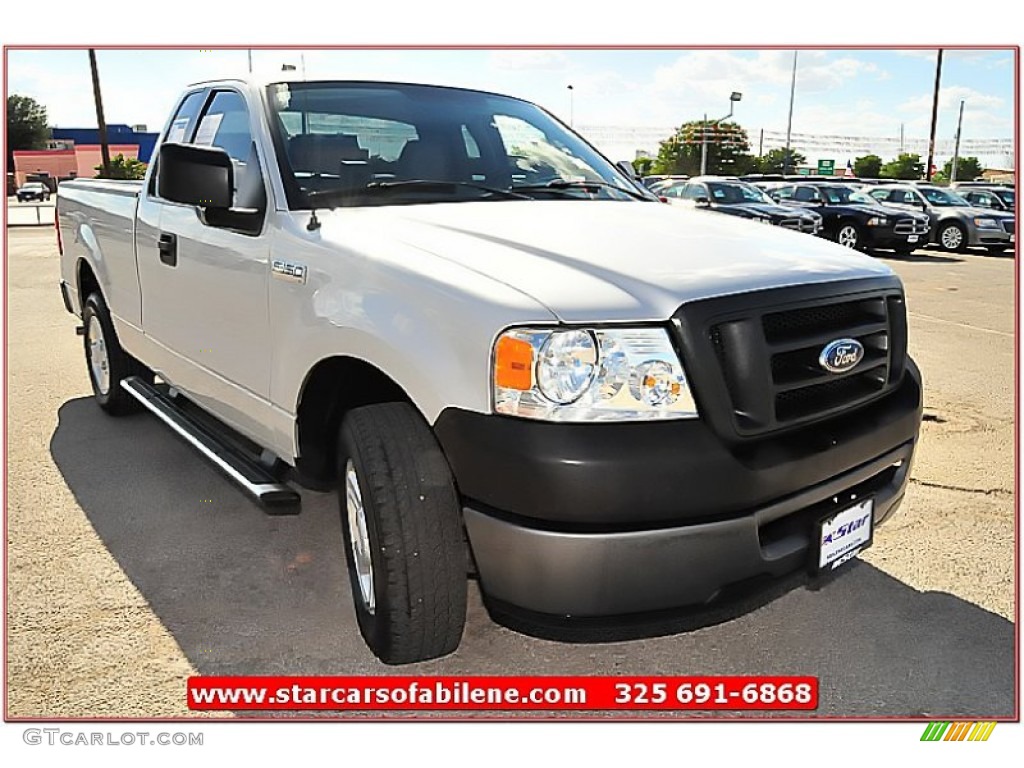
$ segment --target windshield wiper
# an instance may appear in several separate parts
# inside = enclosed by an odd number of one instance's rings
[[[470,182],[426,179],[403,180],[373,182],[361,187],[343,187],[305,192],[306,198],[312,203],[316,201],[342,198],[359,197],[368,193],[375,194],[401,191],[411,188],[426,191],[454,191],[461,188],[471,189],[508,198],[523,199],[530,199],[529,197],[509,190]]]
[[[555,179],[542,184],[513,184],[509,189],[515,191],[533,190],[538,191],[562,191],[581,190],[586,191],[591,190],[595,192],[605,188],[624,193],[636,199],[644,201],[653,201],[651,198],[639,192],[625,188],[600,180],[577,180]]]

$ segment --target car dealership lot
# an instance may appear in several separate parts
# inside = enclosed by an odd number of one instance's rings
[[[912,353],[925,375],[926,421],[908,500],[895,518],[877,532],[875,546],[839,580],[811,592],[792,580],[734,605],[645,627],[646,638],[623,640],[630,632],[608,629],[571,635],[601,642],[569,643],[533,638],[496,626],[472,589],[465,640],[454,656],[410,667],[390,668],[378,664],[359,638],[341,556],[341,534],[335,498],[305,491],[299,517],[267,517],[202,458],[149,415],[110,420],[92,402],[74,319],[64,311],[57,286],[58,264],[52,228],[8,229],[8,456],[9,716],[185,716],[184,677],[196,673],[225,674],[815,674],[821,679],[821,715],[1007,716],[1013,714],[1013,509],[1014,260],[975,252],[956,256],[928,250],[897,259],[881,253],[907,283]]]

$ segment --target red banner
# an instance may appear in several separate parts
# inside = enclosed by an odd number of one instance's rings
[[[274,711],[377,710],[400,711],[453,710],[537,711],[658,710],[700,711],[715,710],[815,710],[818,705],[818,679],[806,676],[696,676],[692,677],[532,676],[419,676],[337,677],[333,676],[265,677],[189,677],[188,708],[195,710],[267,710]]]

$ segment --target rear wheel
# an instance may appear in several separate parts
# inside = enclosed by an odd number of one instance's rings
[[[82,317],[85,330],[84,337],[84,348],[87,367],[95,399],[102,409],[112,415],[119,416],[139,410],[140,404],[121,387],[121,381],[130,376],[138,375],[148,380],[152,380],[152,373],[121,348],[103,297],[98,291],[88,296],[83,307]]]
[[[359,407],[347,413],[341,426],[338,453],[339,498],[346,557],[359,629],[370,650],[386,664],[401,664],[421,661],[449,654],[459,645],[465,621],[467,595],[466,546],[463,537],[460,502],[448,464],[430,429],[411,405],[402,402]]]
[[[966,232],[962,225],[955,223],[949,223],[940,227],[937,234],[937,239],[938,243],[943,250],[951,252],[959,252],[965,250],[967,246],[967,237]]]
[[[852,249],[857,249],[861,243],[861,234],[857,226],[851,223],[842,223],[836,231],[836,243]]]

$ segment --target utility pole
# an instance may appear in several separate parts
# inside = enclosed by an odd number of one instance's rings
[[[783,175],[788,174],[790,161],[791,133],[794,102],[798,52],[794,50],[791,83],[791,88],[787,128],[785,152],[783,170]]]
[[[900,154],[904,154],[904,123],[900,123]]]
[[[934,154],[937,123],[937,115],[939,99],[943,53],[943,49],[938,49],[932,111],[930,136],[925,179],[930,182],[932,178],[932,167],[934,159]]]
[[[726,116],[714,121],[710,125],[705,112],[702,127],[702,139],[701,166],[700,175],[706,175],[706,171],[708,148],[708,130],[711,125],[717,126],[724,121],[732,117],[734,113],[735,103],[739,102],[742,98],[742,93],[738,92],[732,92],[730,96],[730,111]]]
[[[98,69],[95,50],[90,48],[88,52],[90,62],[96,112],[101,153],[103,173],[104,177],[109,178],[111,173],[110,153],[100,87]]]
[[[574,123],[574,88],[572,84],[568,84],[567,88],[569,96],[570,116],[570,127],[573,127]]]
[[[758,158],[763,157],[763,148],[764,130],[763,127],[760,131],[758,149]]]
[[[253,70],[252,65],[252,49],[247,49],[248,63],[248,71],[251,75]]]
[[[957,178],[957,174],[962,125],[963,116],[965,101],[961,100],[960,104],[958,122],[955,140],[955,146],[950,177],[950,183],[955,182]]]

